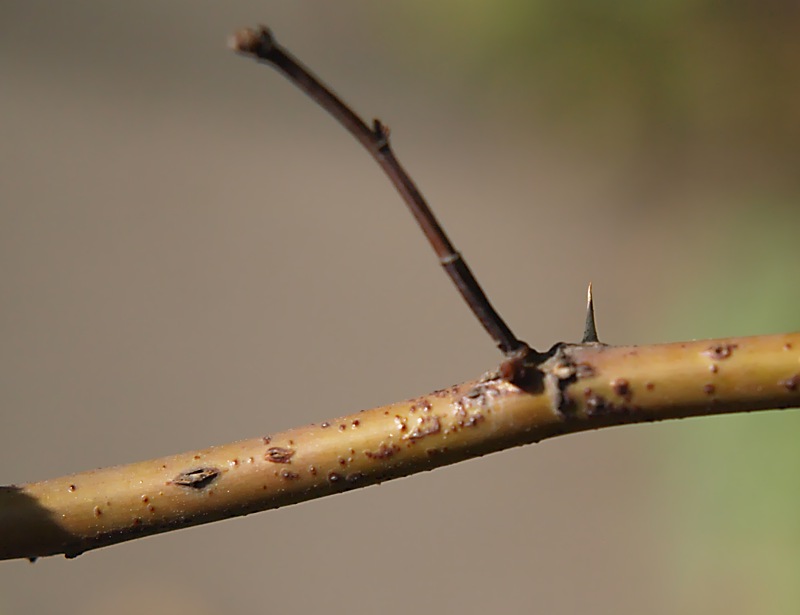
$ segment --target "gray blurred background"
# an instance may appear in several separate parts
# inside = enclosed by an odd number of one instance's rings
[[[225,38],[238,27],[267,22],[283,42],[368,118],[379,117],[392,128],[394,147],[503,315],[519,335],[538,348],[581,336],[585,285],[594,282],[601,338],[617,345],[798,329],[797,231],[800,220],[800,13],[796,2],[675,0],[640,3],[581,0],[258,2],[50,2],[2,0],[0,9],[0,484],[31,481],[254,436],[409,397],[479,375],[497,363],[498,353],[450,286],[410,216],[376,166],[345,132],[275,72],[228,52]],[[621,428],[561,438],[348,494],[103,549],[78,558],[0,563],[0,613],[297,613],[437,612],[480,613],[782,613],[800,609],[799,416],[777,412]]]

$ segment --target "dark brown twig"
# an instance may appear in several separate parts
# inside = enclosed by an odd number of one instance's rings
[[[448,274],[469,306],[503,353],[522,369],[524,361],[535,354],[527,345],[516,337],[491,304],[461,255],[455,249],[436,219],[419,190],[393,154],[389,142],[389,130],[376,118],[371,128],[328,88],[324,85],[287,51],[276,42],[268,29],[262,26],[259,30],[245,29],[238,32],[231,40],[231,47],[238,52],[254,57],[273,66],[335,118],[356,138],[378,163],[407,204],[439,258],[440,263]]]

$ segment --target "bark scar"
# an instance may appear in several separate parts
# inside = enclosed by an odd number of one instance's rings
[[[552,409],[561,416],[566,416],[575,405],[565,393],[567,387],[578,379],[580,369],[569,352],[570,346],[566,344],[558,344],[551,351],[551,356],[543,365],[545,388],[549,395]]]
[[[202,467],[181,473],[170,482],[173,484],[198,489],[203,489],[216,479],[220,473],[219,469],[212,467]]]
[[[266,460],[275,463],[289,463],[295,453],[294,449],[281,447],[270,447],[267,451],[266,456]]]

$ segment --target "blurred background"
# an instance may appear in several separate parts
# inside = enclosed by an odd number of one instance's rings
[[[797,229],[800,222],[800,4],[776,0],[658,0],[651,2],[574,0],[261,2],[248,1],[4,2],[0,6],[0,484],[27,482],[245,438],[392,402],[477,376],[497,363],[499,355],[440,270],[425,240],[375,164],[344,131],[274,71],[228,52],[225,39],[238,27],[262,23],[367,118],[379,117],[392,128],[393,146],[516,334],[538,348],[581,337],[586,284],[594,282],[601,339],[617,345],[778,332],[800,328]],[[483,613],[787,613],[800,609],[800,525],[797,520],[800,414],[775,412],[619,428],[565,437],[339,496],[102,549],[77,558],[0,563],[0,614],[28,612],[213,614],[271,610],[286,613],[436,612]]]

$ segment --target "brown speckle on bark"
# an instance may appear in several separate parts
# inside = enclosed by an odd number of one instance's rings
[[[365,451],[364,453],[368,458],[373,459],[386,459],[391,457],[401,449],[398,446],[393,444],[387,446],[386,444],[382,442],[379,447],[377,451]]]
[[[778,383],[789,391],[793,392],[797,390],[800,386],[800,374],[796,374]]]
[[[417,424],[413,431],[403,436],[403,439],[414,440],[420,439],[428,435],[434,434],[439,432],[441,428],[440,421],[437,416],[422,416],[417,418]]]
[[[708,348],[705,352],[712,360],[723,360],[729,358],[738,346],[737,344],[718,344]]]
[[[626,399],[626,400],[630,399],[631,393],[630,384],[628,380],[623,378],[619,378],[611,382],[611,387],[615,394]]]
[[[471,399],[476,399],[480,397],[482,393],[481,392],[480,387],[476,386],[471,388],[465,393],[464,397]]]
[[[440,455],[446,454],[448,451],[448,447],[441,447],[437,448],[434,448],[426,450],[426,455],[430,457],[434,457]]]
[[[475,426],[484,419],[483,415],[479,412],[474,413],[464,422],[464,426],[469,427],[473,427]]]
[[[586,398],[586,411],[589,416],[591,416],[603,413],[607,407],[607,401],[601,396],[596,394],[592,394]]]

